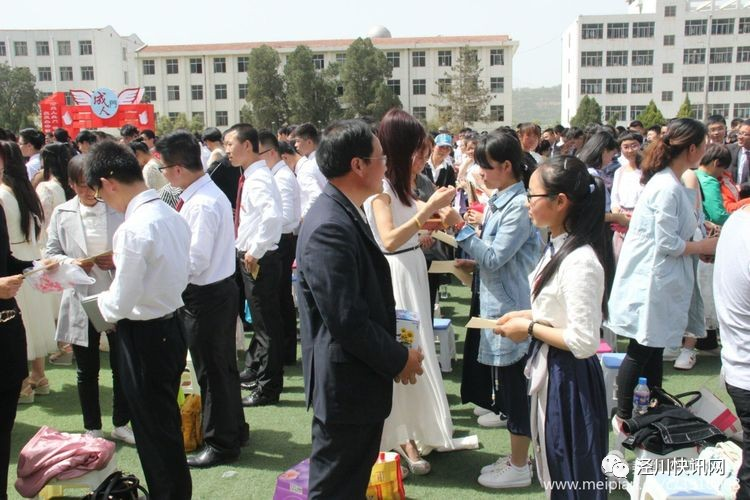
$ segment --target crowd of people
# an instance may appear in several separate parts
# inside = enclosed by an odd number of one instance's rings
[[[380,449],[400,452],[405,474],[429,474],[429,453],[478,447],[475,436],[457,439],[435,349],[433,320],[445,275],[428,273],[428,263],[444,259],[473,274],[471,315],[496,320],[495,328],[467,329],[461,388],[462,402],[474,404],[480,426],[508,428],[511,453],[478,471],[478,482],[486,488],[516,488],[531,485],[534,471],[552,498],[585,498],[573,489],[552,489],[553,481],[591,481],[607,485],[600,463],[607,453],[610,429],[618,434],[633,411],[633,391],[641,376],[653,387],[663,384],[663,360],[672,359],[677,369],[692,370],[698,350],[715,351],[721,333],[723,368],[733,375],[727,388],[744,423],[750,418],[744,342],[750,329],[747,312],[750,277],[746,260],[750,191],[750,120],[733,123],[729,132],[721,115],[706,120],[678,119],[645,130],[638,121],[628,127],[542,128],[530,122],[482,133],[465,128],[455,137],[445,129],[430,134],[410,113],[393,108],[378,123],[353,119],[333,123],[323,132],[308,123],[268,132],[240,122],[224,132],[212,127],[197,135],[178,130],[162,137],[126,124],[118,137],[85,129],[72,141],[61,128],[50,137],[37,130],[0,131],[0,332],[3,376],[0,391],[0,498],[4,498],[16,404],[30,404],[51,390],[44,363],[69,364],[75,359],[83,432],[94,438],[104,437],[99,396],[100,346],[109,351],[113,382],[112,437],[136,446],[152,498],[191,498],[190,467],[209,467],[235,461],[250,438],[243,408],[274,405],[284,396],[284,367],[297,362],[297,308],[307,404],[313,408],[309,498],[362,498]],[[186,458],[176,396],[189,349],[202,397],[203,448]],[[630,340],[617,380],[617,412],[610,422],[601,367],[596,354],[604,328]],[[34,260],[47,267],[78,266],[96,280],[55,294],[41,294],[22,278]],[[411,311],[420,321],[412,339],[396,334],[396,310]],[[113,329],[96,329],[82,303],[91,296]],[[254,336],[237,366],[237,332],[247,328],[246,303]],[[750,451],[746,443],[739,492],[750,492]],[[458,248],[447,245],[434,231],[450,232]],[[606,498],[606,486],[585,497]],[[296,268],[296,306],[291,285]]]

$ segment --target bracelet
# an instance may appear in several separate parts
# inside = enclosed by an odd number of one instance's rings
[[[528,336],[530,337],[534,337],[533,332],[534,325],[537,324],[537,321],[532,320],[529,324],[527,331]]]
[[[416,215],[413,219],[414,223],[416,224],[417,230],[417,231],[421,230],[422,226],[422,225],[419,220],[417,216]]]

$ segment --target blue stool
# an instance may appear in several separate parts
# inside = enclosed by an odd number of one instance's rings
[[[452,372],[451,360],[456,358],[456,353],[455,334],[452,325],[451,319],[445,318],[434,318],[433,323],[433,329],[436,341],[440,343],[440,351],[438,356],[441,372]]]
[[[608,415],[612,416],[613,412],[617,405],[616,386],[616,380],[619,369],[625,356],[625,353],[604,353],[601,357],[601,363],[606,393],[607,397],[606,400]]]

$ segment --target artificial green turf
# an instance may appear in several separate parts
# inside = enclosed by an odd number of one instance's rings
[[[245,409],[245,415],[251,429],[251,439],[238,462],[205,470],[191,470],[194,499],[272,499],[277,475],[307,457],[310,451],[310,425],[312,414],[305,409],[300,362],[296,366],[285,368],[285,385],[280,404],[268,407]],[[443,374],[457,437],[477,433],[481,444],[480,449],[443,453],[434,452],[428,458],[432,465],[432,474],[420,477],[409,477],[405,482],[407,497],[417,499],[472,499],[494,498],[499,495],[509,499],[544,498],[543,490],[535,480],[529,488],[499,491],[482,488],[476,481],[480,468],[511,452],[506,429],[487,429],[477,426],[472,405],[462,405],[460,399],[461,359],[465,324],[468,318],[469,290],[459,285],[449,286],[451,298],[442,302],[442,315],[451,318],[458,338],[457,347],[460,359],[454,363],[453,372]],[[23,445],[43,424],[66,432],[83,432],[82,421],[75,383],[75,368],[48,366],[46,371],[53,392],[48,396],[38,396],[34,405],[20,405],[13,433],[9,493],[10,498],[20,498],[12,486],[18,453]],[[671,363],[665,363],[665,386],[672,394],[687,391],[707,385],[732,408],[731,401],[724,390],[718,388],[719,358],[700,356],[696,367],[690,373],[673,370]],[[111,432],[111,376],[107,355],[103,353],[101,377],[104,433]],[[119,468],[143,477],[135,448],[117,441],[117,457]],[[85,494],[83,490],[68,490],[69,495]],[[628,498],[625,494],[617,492],[611,498]],[[237,472],[229,477],[222,477],[230,471]]]

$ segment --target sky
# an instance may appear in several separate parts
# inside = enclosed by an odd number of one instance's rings
[[[366,35],[372,26],[381,25],[389,29],[393,37],[483,35],[506,34],[520,43],[513,61],[513,88],[525,88],[558,85],[561,81],[561,41],[564,30],[580,15],[593,15],[627,13],[626,0],[529,0],[521,2],[511,2],[504,0],[474,0],[466,3],[443,0],[380,0],[375,2],[320,0],[287,0],[283,3],[234,0],[189,0],[138,2],[130,3],[112,0],[60,2],[56,0],[34,0],[30,2],[10,1],[3,8],[0,17],[0,29],[17,29],[97,28],[112,25],[120,35],[137,34],[144,43],[151,45],[354,38]]]

